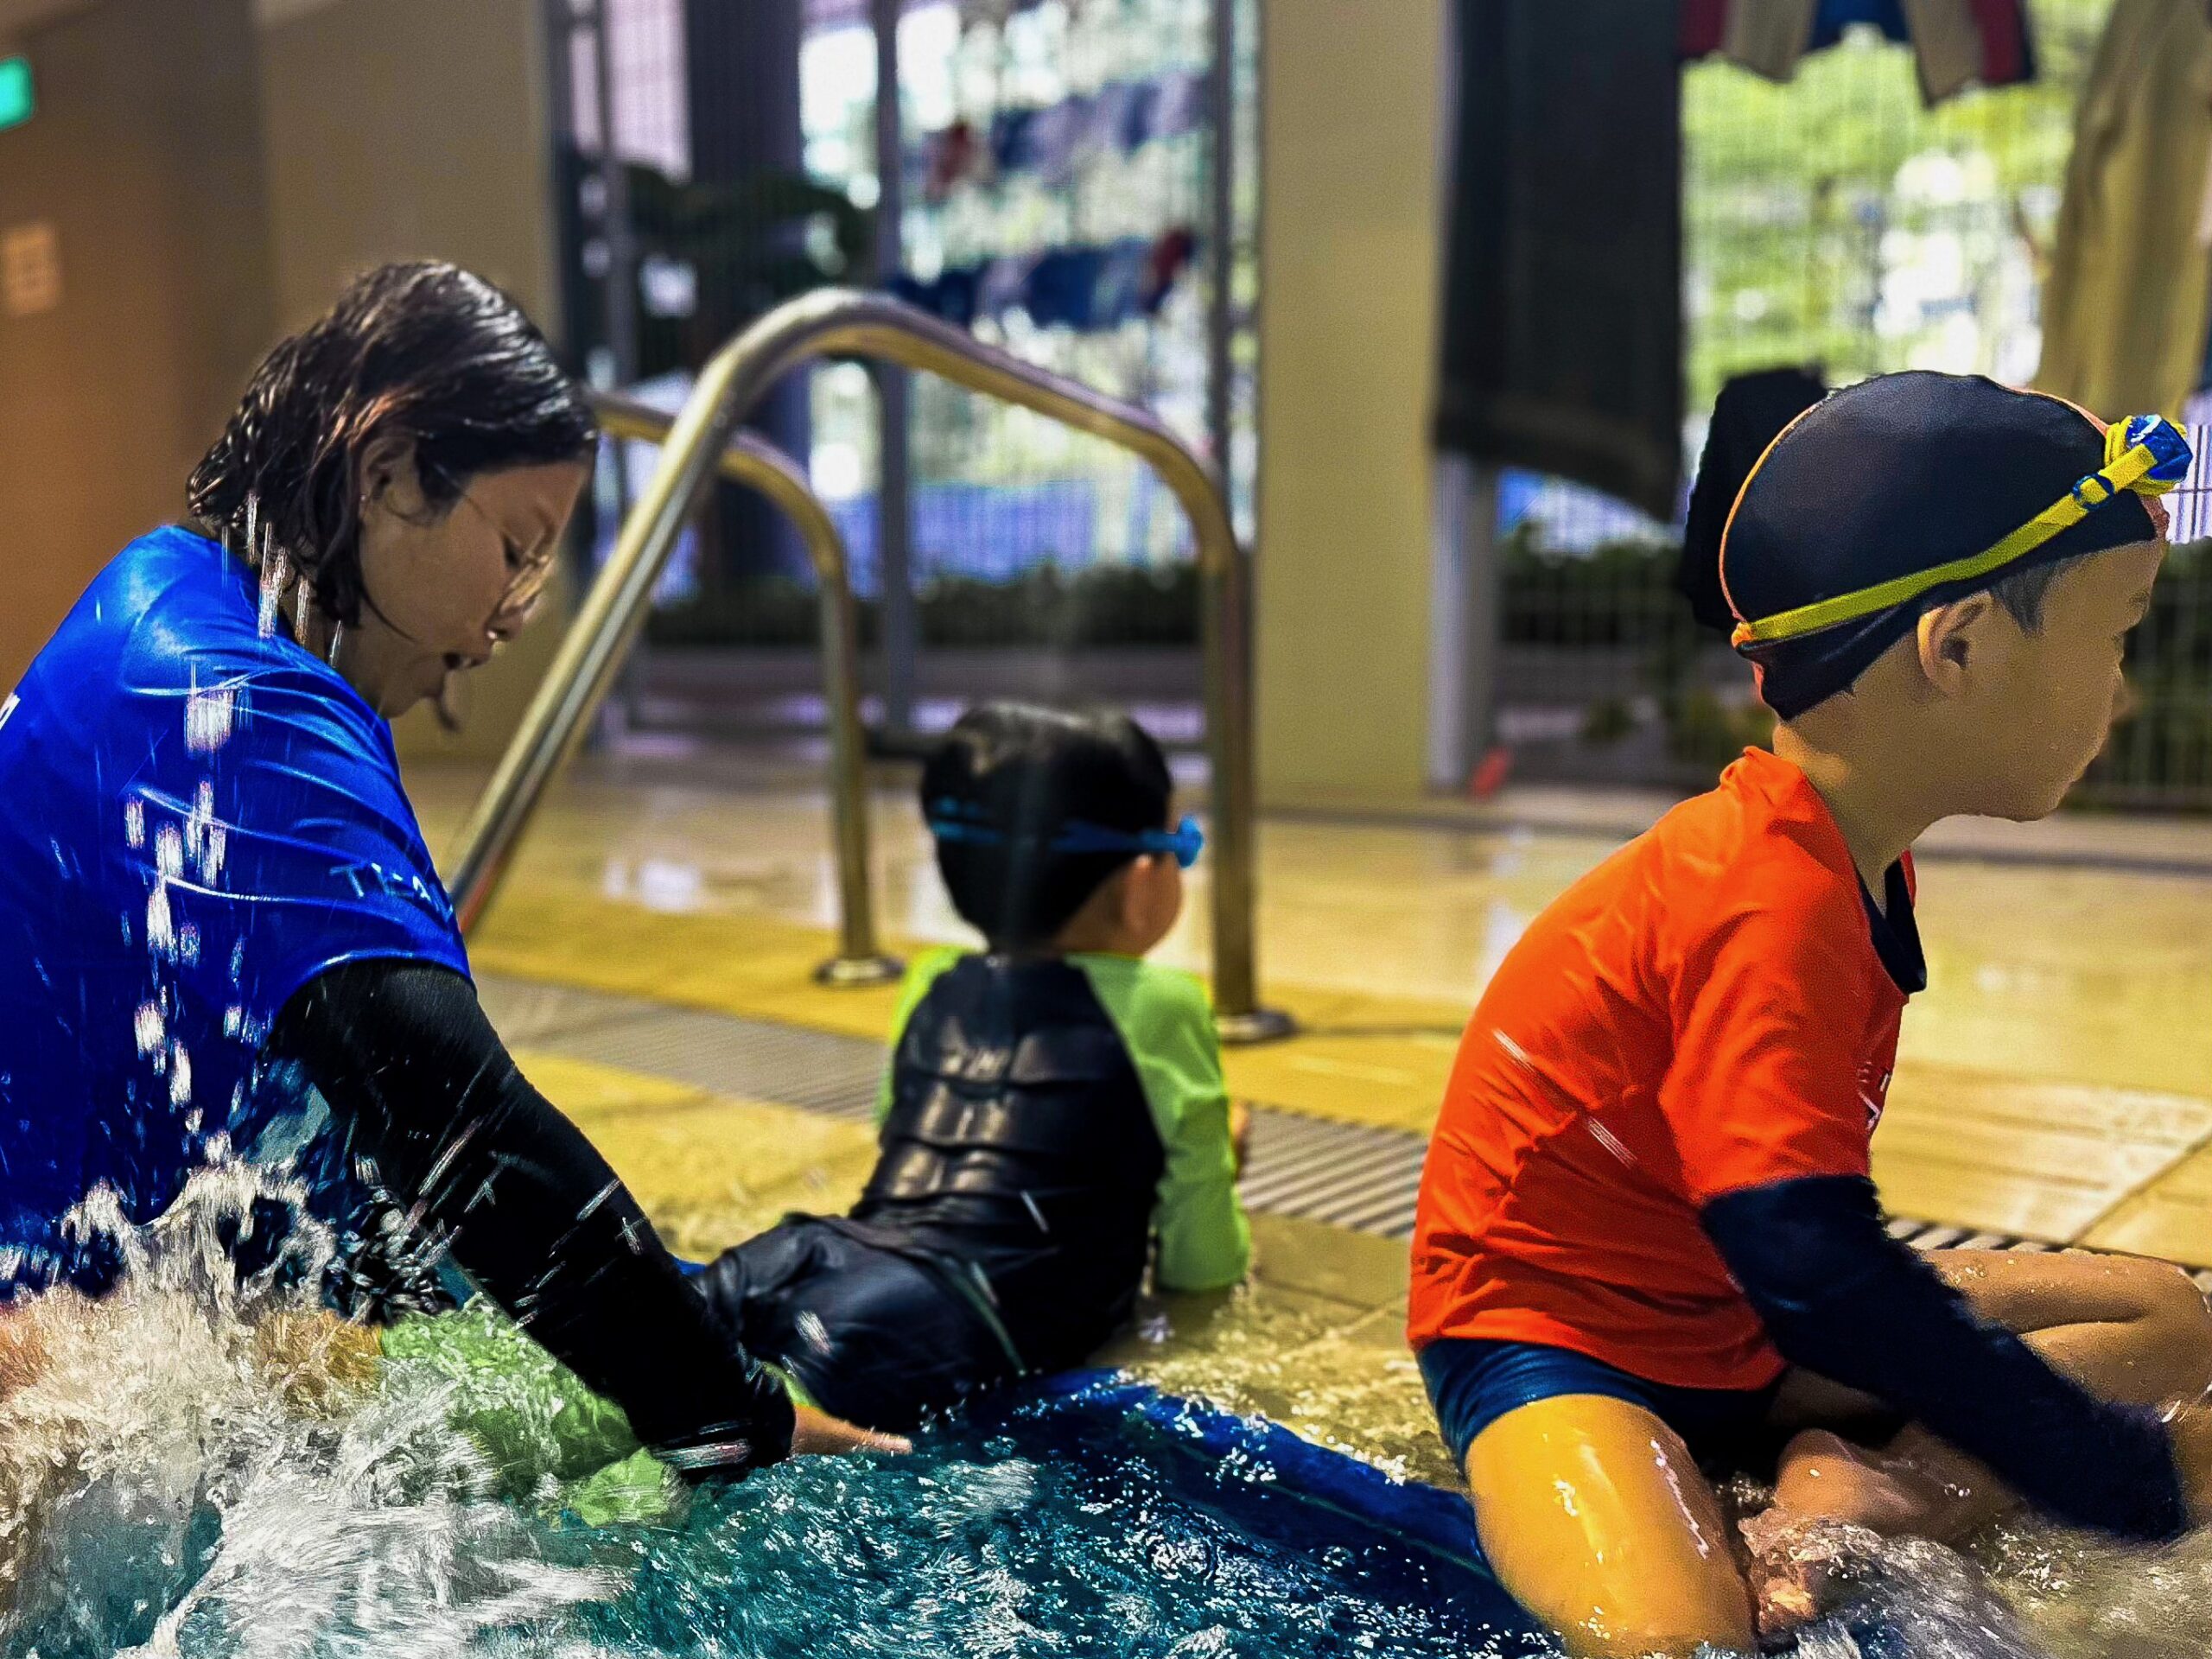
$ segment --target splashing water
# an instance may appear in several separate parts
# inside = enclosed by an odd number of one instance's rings
[[[156,876],[149,893],[146,911],[145,929],[148,949],[157,958],[173,954],[177,944],[167,883]]]
[[[227,846],[227,828],[215,817],[213,784],[203,779],[197,789],[193,810],[186,822],[181,836],[183,848],[202,882],[212,885],[219,880]]]
[[[1963,1554],[1926,1541],[1886,1538],[1835,1522],[1794,1528],[1788,1554],[1829,1586],[1827,1599],[1852,1610],[1803,1635],[1796,1651],[1800,1659],[2200,1659],[2212,1645],[2212,1533],[2202,1531],[2162,1549],[2124,1545],[2021,1516],[1993,1528]]]
[[[1181,1656],[1499,1656],[1529,1649],[1486,1632],[1422,1558],[1374,1531],[1284,1497],[1271,1467],[1197,1462],[1157,1433],[1073,1431],[1046,1406],[1001,1402],[927,1433],[904,1459],[804,1459],[668,1504],[661,1496],[620,1525],[582,1525],[563,1459],[609,1408],[547,1384],[558,1368],[488,1312],[448,1316],[477,1333],[432,1363],[396,1332],[382,1343],[321,1313],[315,1296],[336,1249],[330,1230],[302,1216],[303,1190],[246,1165],[198,1171],[172,1209],[148,1227],[130,1226],[112,1194],[96,1193],[67,1218],[74,1236],[107,1238],[122,1263],[118,1290],[99,1303],[58,1292],[0,1319],[0,1653],[62,1659],[127,1652],[162,1659],[276,1659],[297,1655],[695,1656],[734,1659],[820,1651],[882,1656],[1133,1654]],[[1975,1556],[1840,1530],[1813,1541],[1855,1612],[1802,1638],[1800,1659],[2199,1659],[2212,1592],[2212,1539],[2147,1554],[2022,1526],[1996,1535]]]
[[[1419,1584],[1427,1567],[1373,1532],[1352,1529],[1289,1548],[1224,1517],[1173,1458],[1139,1443],[1075,1446],[1049,1421],[1014,1410],[933,1433],[906,1459],[802,1459],[677,1504],[661,1524],[588,1527],[530,1501],[550,1479],[518,1478],[516,1445],[549,1446],[564,1433],[558,1408],[519,1414],[512,1446],[461,1431],[465,1395],[486,1383],[423,1362],[378,1357],[364,1333],[321,1314],[312,1295],[334,1249],[328,1230],[296,1217],[242,1278],[232,1259],[272,1198],[294,1207],[305,1194],[246,1166],[200,1171],[173,1209],[148,1228],[131,1228],[111,1195],[95,1195],[70,1218],[75,1233],[110,1236],[124,1262],[118,1289],[100,1303],[59,1292],[0,1321],[0,1581],[15,1586],[14,1605],[0,1615],[0,1650],[59,1659],[122,1651],[185,1659],[310,1654],[435,1656],[519,1651],[556,1655],[1065,1654],[1480,1656],[1501,1650],[1439,1598],[1381,1593],[1385,1584]]]
[[[1979,1554],[2008,1605],[2054,1659],[2200,1659],[2212,1646],[2212,1534],[2201,1530],[2167,1549],[2150,1552],[2043,1528],[2016,1526],[1996,1532]]]
[[[320,1314],[312,1299],[333,1248],[327,1231],[298,1217],[299,1192],[235,1164],[196,1173],[173,1209],[149,1228],[130,1227],[111,1194],[97,1193],[69,1217],[73,1231],[111,1238],[124,1263],[118,1290],[98,1303],[63,1292],[42,1297],[0,1325],[0,1586],[14,1586],[14,1605],[0,1620],[0,1646],[54,1658],[139,1649],[150,1655],[458,1654],[490,1633],[535,1623],[619,1588],[620,1578],[575,1552],[557,1559],[547,1530],[493,1497],[498,1474],[475,1444],[448,1426],[450,1385],[418,1369],[376,1363],[372,1338]],[[242,1282],[232,1257],[276,1198],[292,1221]]]
[[[257,631],[264,639],[276,635],[283,599],[290,582],[290,568],[288,557],[264,536],[259,566],[261,577],[258,604]]]
[[[185,731],[188,748],[196,753],[211,753],[222,747],[232,734],[241,681],[229,680],[211,688],[194,687],[188,695],[186,706]]]

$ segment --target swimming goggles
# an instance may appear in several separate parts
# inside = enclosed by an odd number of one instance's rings
[[[1175,830],[1125,831],[1077,819],[1065,820],[1048,838],[1034,831],[1010,835],[955,800],[936,802],[926,818],[928,830],[940,842],[985,846],[1045,841],[1047,852],[1067,855],[1115,854],[1172,855],[1183,870],[1192,868],[1203,852],[1205,839],[1198,818],[1185,816]]]
[[[2151,498],[2169,493],[2186,477],[2194,457],[2191,447],[2181,431],[2162,416],[2135,416],[2107,428],[2105,467],[2079,480],[2066,495],[1986,551],[1762,619],[1740,621],[1732,638],[1736,647],[1797,638],[1904,605],[1942,586],[1986,578],[2056,537],[2125,491]]]

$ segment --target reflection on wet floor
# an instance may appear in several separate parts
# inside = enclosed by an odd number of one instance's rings
[[[1228,1296],[1176,1298],[1147,1304],[1135,1329],[1101,1361],[1238,1411],[1255,1411],[1409,1477],[1448,1483],[1454,1478],[1402,1338],[1407,1262],[1402,1243],[1283,1217],[1255,1217],[1256,1270],[1251,1284]],[[600,1146],[678,1254],[702,1260],[773,1224],[790,1211],[840,1212],[857,1199],[874,1159],[874,1137],[864,1126],[777,1105],[731,1098],[526,1047],[517,1053],[528,1075]]]
[[[1923,868],[1920,920],[1932,982],[1908,1014],[1891,1108],[1876,1143],[1877,1173],[1895,1211],[1971,1229],[2152,1252],[2212,1267],[2212,875],[2184,875],[2185,828],[2155,826],[2158,872],[1931,859]],[[1491,969],[1544,902],[1618,844],[1610,836],[1299,821],[1262,825],[1259,936],[1264,988],[1306,1023],[1300,1042],[1232,1055],[1231,1085],[1253,1099],[1330,1118],[1421,1132],[1430,1124],[1461,1023]],[[863,1035],[881,1031],[887,997],[816,991],[805,979],[836,913],[822,797],[791,789],[620,781],[591,769],[561,788],[523,849],[505,896],[477,945],[479,959],[502,970]],[[877,905],[886,934],[906,943],[961,938],[906,792],[883,791],[874,804]],[[417,784],[434,844],[457,825],[475,777],[432,772]],[[1206,957],[1205,864],[1165,958],[1202,969]]]
[[[1405,1340],[1402,1309],[1389,1306],[1363,1311],[1286,1287],[1263,1269],[1250,1284],[1211,1307],[1148,1306],[1138,1327],[1101,1357],[1102,1363],[1120,1366],[1175,1395],[1199,1398],[1242,1414],[1257,1414],[1292,1427],[1308,1439],[1362,1458],[1401,1478],[1452,1487],[1459,1484]],[[1263,1220],[1257,1229],[1263,1240],[1276,1230]]]

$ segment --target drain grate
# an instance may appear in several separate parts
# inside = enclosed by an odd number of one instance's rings
[[[603,993],[486,975],[479,976],[479,993],[492,1022],[508,1043],[631,1071],[704,1090],[777,1103],[862,1122],[872,1116],[883,1065],[882,1047],[873,1041]]]
[[[506,1041],[709,1090],[864,1122],[872,1116],[884,1062],[884,1048],[874,1041],[594,991],[484,974],[477,983],[486,1012]],[[1427,1141],[1409,1132],[1346,1124],[1259,1105],[1255,1107],[1243,1193],[1254,1211],[1320,1222],[1371,1235],[1409,1240]],[[1891,1235],[1923,1250],[1955,1248],[2041,1251],[2063,1248],[2049,1242],[1900,1218],[1891,1223]],[[2212,1268],[2193,1275],[2212,1292]]]
[[[1345,1124],[1265,1108],[1255,1108],[1243,1185],[1246,1202],[1255,1211],[1315,1220],[1387,1236],[1410,1238],[1426,1145],[1426,1138],[1404,1132]]]

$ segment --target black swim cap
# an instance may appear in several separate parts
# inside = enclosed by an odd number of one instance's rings
[[[2015,572],[2150,539],[2157,533],[2142,495],[2171,488],[2188,466],[2188,446],[2167,423],[2137,417],[2108,435],[2086,414],[2063,400],[1975,378],[1915,371],[1870,379],[1827,397],[1787,428],[1747,478],[1721,543],[1721,579],[1739,626],[1737,648],[1756,665],[1762,699],[1786,720],[1847,689],[1931,607],[1988,588]],[[2049,522],[2056,503],[2074,522],[1991,568],[1968,570],[1892,603],[1881,601],[1883,585],[1981,561],[2041,517]],[[1759,637],[1759,631],[1827,601],[1854,613],[1782,637]],[[2114,468],[2120,488],[2094,477],[2139,438],[2153,454]],[[1847,596],[1870,594],[1879,608],[1854,608]]]

